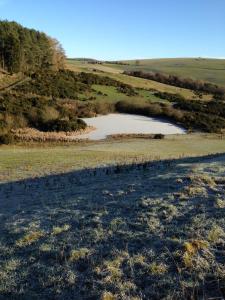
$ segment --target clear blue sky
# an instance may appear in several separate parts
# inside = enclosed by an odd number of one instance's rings
[[[43,31],[60,40],[68,57],[90,57],[100,59],[121,59],[144,58],[173,57],[225,57],[225,0],[0,0],[0,18],[16,21],[27,27],[31,27]]]

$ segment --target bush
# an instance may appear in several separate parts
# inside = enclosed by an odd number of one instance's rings
[[[71,101],[72,104],[59,101],[58,102],[52,99],[48,99],[35,96],[25,97],[23,95],[10,93],[5,93],[0,102],[0,134],[4,135],[12,129],[16,129],[20,128],[29,127],[35,128],[44,131],[73,131],[86,128],[86,125],[83,121],[76,118],[82,110],[93,110],[92,106],[81,104]]]
[[[86,128],[86,124],[83,120],[79,119],[73,120],[62,120],[58,119],[56,120],[51,120],[47,122],[40,125],[40,129],[43,131],[54,131],[58,132],[63,131],[67,132],[80,130]]]
[[[116,103],[115,108],[117,112],[123,113],[138,114],[148,116],[162,116],[162,104],[156,103],[147,104],[133,103],[124,101],[120,101]]]
[[[154,137],[154,139],[164,139],[165,137],[165,135],[161,134],[155,134]]]
[[[45,106],[41,113],[40,118],[43,122],[45,122],[58,119],[59,117],[59,112],[56,108],[49,106]]]
[[[135,89],[130,86],[125,84],[124,85],[120,84],[122,85],[118,87],[117,90],[119,92],[127,95],[128,96],[135,96],[139,94],[135,91]]]
[[[106,102],[96,102],[98,103],[94,104],[93,109],[96,114],[99,114],[104,115],[110,113],[114,111],[114,104]]]
[[[166,92],[155,92],[154,95],[159,98],[162,99],[169,100],[167,101],[173,102],[177,102],[185,100],[185,99],[182,95],[178,94],[174,94]]]

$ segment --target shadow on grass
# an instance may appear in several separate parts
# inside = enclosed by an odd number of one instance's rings
[[[177,270],[180,258],[175,264],[174,253],[181,250],[184,241],[194,237],[197,231],[207,230],[215,218],[219,222],[223,219],[224,211],[217,212],[206,198],[197,196],[183,203],[176,195],[189,183],[187,177],[193,170],[194,164],[209,163],[220,164],[221,154],[201,157],[153,162],[134,165],[89,169],[62,174],[24,180],[0,185],[0,205],[1,209],[0,220],[0,299],[99,299],[105,291],[109,291],[120,299],[131,299],[136,296],[142,299],[160,299],[169,295],[179,297],[185,297],[181,282],[186,281],[196,283],[196,278],[187,272],[182,276]],[[206,197],[215,197],[212,190]],[[177,180],[183,178],[181,182]]]

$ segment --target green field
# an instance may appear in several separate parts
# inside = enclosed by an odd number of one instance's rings
[[[123,163],[130,163],[134,161],[141,161],[183,157],[188,156],[194,156],[205,155],[213,153],[220,153],[225,152],[225,139],[219,135],[191,134],[192,135],[174,136],[168,136],[163,140],[131,139],[124,139],[117,141],[111,141],[89,142],[81,144],[66,144],[61,146],[53,145],[32,145],[0,146],[0,182],[13,181],[26,178],[66,172],[73,170]]]
[[[137,94],[136,96],[129,96],[126,94],[116,91],[118,90],[114,87],[110,86],[97,85],[93,85],[92,87],[95,91],[103,93],[101,95],[95,94],[96,100],[101,102],[109,102],[114,103],[120,101],[132,101],[135,103],[143,103],[143,104],[147,102],[165,102],[169,103],[168,101],[161,99],[157,98],[159,97],[154,96],[154,94],[146,90],[136,90]]]
[[[133,66],[133,61],[130,62],[132,66],[113,64],[90,64],[85,61],[72,59],[67,59],[67,68],[73,71],[78,72],[85,72],[97,74],[101,76],[107,76],[114,79],[122,82],[123,83],[128,84],[136,88],[144,89],[155,90],[162,92],[166,92],[170,93],[179,94],[188,99],[199,99],[193,91],[186,89],[164,84],[154,81],[138,78],[133,77],[122,74],[124,70],[132,70],[136,68],[136,66]],[[202,99],[209,100],[213,97],[210,95],[204,95]],[[145,65],[137,67],[140,68],[145,67]]]
[[[225,59],[182,58],[169,58],[167,59],[155,59],[133,60],[128,60],[120,61],[124,64],[113,64],[113,62],[109,64],[105,63],[101,65],[95,64],[89,64],[86,62],[74,60],[69,60],[66,62],[70,65],[73,65],[74,70],[79,71],[90,71],[94,69],[105,72],[110,73],[118,74],[124,72],[122,71],[140,70],[147,72],[159,72],[168,74],[172,74],[180,76],[184,78],[191,78],[210,82],[218,85],[225,86]]]
[[[108,74],[104,74],[104,75],[109,77],[120,81],[126,84],[128,84],[135,88],[145,89],[149,90],[153,89],[162,92],[166,92],[175,94],[179,94],[181,95],[187,99],[196,99],[198,98],[193,91],[186,89],[181,88],[160,83],[158,82],[130,76],[122,74],[106,73]],[[204,99],[207,100],[211,99],[211,95],[204,95]],[[99,75],[103,75],[101,72]]]
[[[154,72],[159,72],[168,74],[172,74],[180,76],[184,78],[191,78],[206,81],[223,86],[225,86],[225,59],[214,59],[192,58],[176,58],[172,59],[152,59],[128,61],[122,61],[130,65],[109,65],[119,70],[141,70],[147,72],[151,71]]]

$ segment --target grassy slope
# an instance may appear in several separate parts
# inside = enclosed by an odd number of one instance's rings
[[[148,89],[159,90],[157,91],[172,93],[178,93],[188,99],[197,99],[196,95],[190,90],[176,87],[164,84],[149,80],[127,76],[122,74],[124,68],[128,66],[120,65],[113,65],[109,64],[103,65],[94,64],[89,64],[83,61],[72,60],[68,59],[67,62],[67,68],[73,71],[78,72],[86,72],[95,73],[102,76],[107,76],[114,79],[118,80],[124,83],[129,84],[135,88]],[[204,95],[204,100],[210,100],[212,96],[208,95]]]
[[[188,77],[201,80],[208,81],[212,83],[220,85],[225,86],[225,59],[209,59],[187,58],[176,58],[172,59],[153,59],[139,60],[140,65],[136,66],[136,61],[122,61],[129,64],[131,66],[119,65],[110,65],[110,66],[120,70],[132,70],[134,69],[146,71],[161,72],[169,74],[173,74],[178,75],[182,77]]]
[[[147,102],[166,102],[170,103],[166,100],[160,99],[148,91],[142,90],[138,90],[138,95],[134,96],[129,96],[123,93],[117,91],[115,87],[99,85],[93,85],[92,87],[95,91],[103,93],[105,95],[101,95],[95,94],[96,100],[100,102],[104,101],[105,102],[109,102],[114,103],[120,101],[128,101],[130,102],[131,100],[136,103],[143,103],[143,104]],[[89,96],[93,95],[90,92]],[[106,95],[108,96],[103,96]]]
[[[220,153],[225,151],[224,140],[220,136],[212,135],[205,135],[194,134],[196,135],[178,136],[169,136],[164,140],[147,140],[137,139],[117,141],[107,141],[61,146],[47,146],[43,147],[39,146],[28,147],[24,146],[4,146],[0,147],[0,182],[10,181],[20,179],[32,177],[65,172],[77,169],[120,163],[126,163],[134,161],[151,160],[189,156],[205,155],[212,153]]]
[[[175,94],[179,94],[183,96],[188,99],[197,99],[198,97],[190,90],[172,86],[164,84],[154,81],[138,78],[133,77],[122,74],[107,74],[107,76],[120,81],[124,83],[129,84],[135,88],[147,89],[151,89],[163,92],[173,93]],[[211,95],[205,95],[204,98],[206,100],[211,99]]]
[[[225,197],[224,190],[225,160],[224,155],[219,157],[188,159],[169,162],[163,162],[127,169],[89,170],[14,182],[0,185],[0,204],[1,208],[0,223],[0,294],[3,299],[103,299],[187,299],[195,297],[197,299],[224,299],[225,235],[224,217]]]
[[[122,67],[121,69],[112,67],[109,65],[104,65],[88,63],[87,62],[86,60],[67,59],[67,66],[76,72],[80,72],[84,71],[84,72],[88,71],[92,72],[94,68],[95,69],[99,71],[110,73],[118,74],[123,72],[123,71]]]

